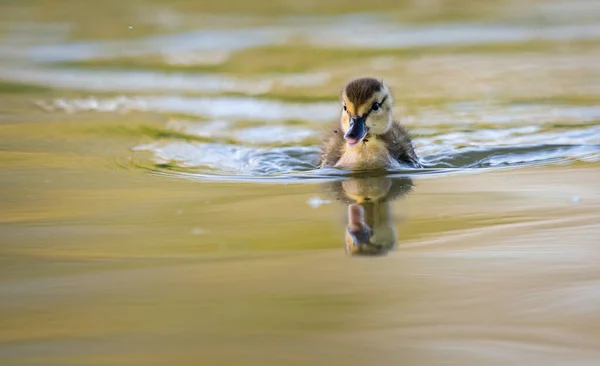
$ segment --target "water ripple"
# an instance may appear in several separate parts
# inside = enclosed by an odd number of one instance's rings
[[[487,23],[449,23],[423,26],[415,25],[409,26],[397,24],[384,16],[374,17],[363,16],[349,22],[347,17],[331,17],[325,22],[319,18],[306,18],[302,24],[275,25],[268,27],[251,27],[236,29],[205,29],[169,35],[154,36],[130,41],[88,41],[46,45],[29,46],[21,49],[4,49],[0,46],[0,56],[12,56],[36,62],[58,62],[87,60],[100,58],[140,56],[151,54],[170,54],[194,51],[214,52],[212,51],[231,52],[249,48],[281,45],[300,39],[315,47],[338,48],[352,47],[378,49],[432,46],[489,44],[540,40],[563,41],[595,39],[600,38],[600,24],[546,25],[491,24]],[[356,28],[356,20],[361,22],[360,32]]]
[[[312,87],[324,85],[329,79],[329,75],[325,73],[270,75],[247,78],[215,74],[166,73],[151,71],[110,71],[50,68],[16,67],[1,67],[0,72],[0,78],[21,83],[61,89],[81,90],[97,92],[141,93],[159,92],[200,93],[232,92],[252,94],[261,94],[270,91],[274,85],[280,85],[288,87]]]
[[[162,174],[186,177],[190,179],[283,181],[288,182],[300,179],[312,179],[329,180],[347,176],[350,172],[334,169],[318,170],[316,164],[319,151],[318,147],[287,147],[277,148],[245,147],[236,145],[174,141],[141,145],[134,149],[136,153],[144,152],[149,153],[150,157],[136,157],[136,166]],[[600,144],[576,146],[570,145],[536,145],[517,147],[490,147],[475,149],[460,149],[450,154],[426,155],[421,157],[424,169],[405,168],[387,172],[392,175],[418,175],[435,173],[444,174],[473,169],[508,167],[537,164],[562,163],[573,160],[600,161]]]
[[[541,104],[514,107],[506,106],[506,115],[500,120],[502,107],[498,106],[491,108],[496,112],[486,117],[496,123],[485,123],[487,106],[471,104],[452,113],[448,111],[457,105],[443,107],[435,113],[444,114],[444,120],[434,124],[414,122],[410,125],[422,125],[412,131],[417,153],[426,169],[418,170],[404,169],[393,174],[418,174],[447,173],[464,170],[510,167],[537,164],[560,164],[577,160],[594,162],[600,160],[600,125],[595,122],[600,115],[600,109],[593,106],[574,106],[545,108]],[[319,120],[306,121],[304,125],[286,124],[274,113],[282,113],[279,117],[293,115],[298,107],[298,117],[313,116],[313,113],[303,114],[316,106],[307,104],[301,107],[283,103],[267,112],[246,114],[263,118],[259,125],[249,127],[228,118],[205,121],[173,119],[167,123],[166,129],[181,134],[181,138],[172,138],[137,147],[136,152],[145,152],[145,158],[138,158],[138,166],[165,174],[181,174],[198,179],[205,179],[209,176],[220,179],[243,179],[280,180],[337,178],[346,172],[315,171],[319,149],[312,138],[316,137],[322,128]],[[325,117],[332,120],[336,109],[326,104],[321,106]],[[465,109],[471,115],[461,123],[459,118],[465,118]],[[214,116],[224,117],[224,113],[208,113]],[[228,112],[227,117],[242,117]],[[205,103],[202,107],[209,107],[212,103]],[[192,141],[196,136],[202,141]]]
[[[61,110],[70,113],[97,111],[101,112],[130,111],[151,111],[156,112],[185,114],[213,119],[223,119],[269,121],[308,120],[320,122],[333,120],[340,115],[336,103],[329,102],[309,103],[297,103],[249,97],[199,97],[165,96],[132,97],[121,96],[113,98],[98,99],[93,97],[73,99],[57,99],[50,101],[40,101],[38,105],[50,111]]]

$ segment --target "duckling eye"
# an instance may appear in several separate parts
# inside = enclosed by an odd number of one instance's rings
[[[346,105],[343,105],[343,110],[346,111],[347,111],[347,109]]]
[[[371,109],[373,110],[371,111],[378,111],[380,107],[379,103],[375,102],[372,105]]]

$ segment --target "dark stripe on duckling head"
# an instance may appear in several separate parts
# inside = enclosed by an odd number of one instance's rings
[[[367,102],[368,103],[375,93],[380,91],[383,89],[383,85],[381,81],[374,78],[362,78],[351,81],[344,89],[347,99],[357,107],[362,105]]]

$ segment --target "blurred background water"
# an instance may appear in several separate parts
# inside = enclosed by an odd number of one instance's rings
[[[497,1],[273,1],[259,5],[240,1],[177,0],[77,1],[9,0],[0,2],[0,359],[2,365],[248,364],[252,365],[415,364],[505,365],[509,364],[596,365],[600,356],[599,270],[600,198],[600,5],[596,0]],[[382,77],[395,96],[394,114],[410,129],[425,169],[398,171],[379,177],[352,176],[342,171],[314,169],[321,135],[339,118],[339,91],[349,79],[361,76]],[[363,220],[371,231],[352,224]],[[388,254],[363,258],[357,254]]]

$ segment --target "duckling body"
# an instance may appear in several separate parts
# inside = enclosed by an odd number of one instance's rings
[[[382,170],[404,166],[421,167],[414,150],[410,136],[406,130],[398,121],[394,121],[391,114],[392,104],[392,99],[387,88],[379,80],[371,78],[361,78],[351,82],[342,90],[342,109],[339,123],[326,138],[321,153],[320,166],[354,170]]]
[[[343,134],[337,129],[333,130],[327,138],[321,152],[321,166],[355,170],[376,169],[387,169],[405,166],[416,167],[421,167],[414,150],[409,134],[399,122],[394,121],[389,130],[384,135],[379,135],[371,136],[363,140],[361,145],[353,147],[348,146]]]

